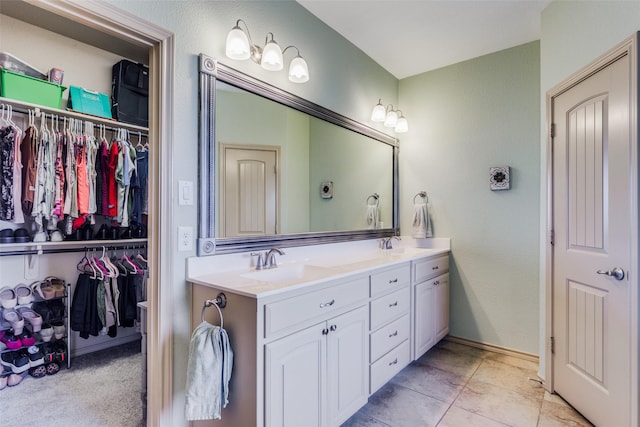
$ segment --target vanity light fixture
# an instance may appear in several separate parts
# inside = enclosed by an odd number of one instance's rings
[[[272,71],[279,71],[283,69],[284,58],[284,53],[290,49],[295,49],[298,55],[289,63],[288,76],[290,81],[296,83],[303,83],[309,81],[309,72],[307,63],[300,54],[299,49],[295,46],[291,45],[282,50],[274,38],[273,33],[269,32],[265,38],[265,46],[261,47],[253,43],[247,24],[242,19],[238,19],[235,26],[231,29],[227,36],[226,45],[226,56],[235,60],[243,60],[250,59],[256,63],[261,65],[264,69]],[[240,23],[243,23],[246,31],[240,27]]]
[[[401,110],[395,110],[392,104],[389,104],[385,109],[380,98],[379,101],[373,108],[371,116],[371,120],[375,122],[379,122],[383,123],[385,127],[392,127],[396,133],[404,133],[408,131],[408,122]]]

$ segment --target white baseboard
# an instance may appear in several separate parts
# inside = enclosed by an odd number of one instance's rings
[[[96,340],[96,342],[88,345],[84,345],[79,348],[71,348],[71,358],[82,355],[107,349],[119,345],[139,340],[141,339],[141,334],[137,331],[136,333],[122,334],[114,338],[110,338],[101,340]],[[71,362],[73,366],[73,360]]]
[[[539,364],[539,356],[534,354],[529,353],[494,345],[482,343],[477,341],[447,335],[444,340],[476,348],[522,359],[534,362]]]

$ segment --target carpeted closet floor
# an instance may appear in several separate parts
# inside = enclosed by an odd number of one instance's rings
[[[140,340],[106,350],[73,358],[71,362],[71,369],[61,369],[56,375],[34,378],[27,374],[20,384],[0,390],[0,423],[3,427],[24,426],[28,425],[41,427],[50,426],[102,426],[133,427],[144,426],[141,393],[142,354],[140,350]]]

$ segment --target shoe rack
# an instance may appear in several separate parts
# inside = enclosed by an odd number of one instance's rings
[[[36,378],[57,373],[59,368],[63,367],[70,368],[71,364],[70,351],[70,327],[69,323],[70,303],[70,284],[65,282],[62,289],[41,295],[34,289],[29,297],[30,301],[10,307],[10,303],[0,308],[0,355],[2,359],[1,376],[10,376],[21,375],[23,378],[29,374]],[[26,309],[32,310],[40,315],[42,323],[36,327],[39,321],[29,322],[25,316],[20,316],[18,320],[22,322],[23,333],[14,335],[14,326],[8,318],[15,321],[15,316],[8,316],[7,313],[19,313]],[[36,348],[43,354],[32,353],[31,358],[28,354]],[[33,288],[43,281],[38,281],[32,284]],[[34,370],[42,365],[47,369]],[[22,364],[28,359],[27,365]]]

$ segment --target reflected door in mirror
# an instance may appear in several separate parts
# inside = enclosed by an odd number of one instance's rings
[[[226,237],[272,235],[277,233],[277,207],[278,203],[277,180],[277,151],[263,147],[256,148],[231,146],[223,146],[221,164],[223,170],[224,182],[222,183],[223,203],[222,229]]]

